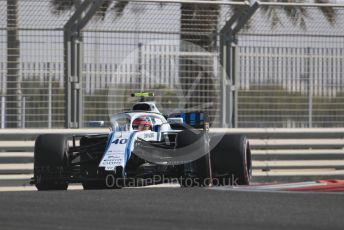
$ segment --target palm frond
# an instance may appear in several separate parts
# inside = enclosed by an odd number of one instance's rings
[[[51,3],[52,12],[55,14],[60,14],[64,11],[69,10],[74,7],[74,0],[51,0],[50,5]]]
[[[100,19],[104,19],[109,8],[113,1],[111,0],[107,0],[103,2],[103,3],[97,11],[95,15],[96,16],[102,18]]]
[[[323,14],[327,20],[331,25],[334,25],[336,22],[336,12],[334,8],[333,7],[323,6],[325,7],[320,7],[320,10]],[[327,0],[315,0],[316,3],[321,3],[321,4],[325,3],[329,3],[329,1]]]
[[[287,6],[288,7],[283,7],[283,9],[287,16],[293,24],[293,25],[298,26],[305,30],[306,28],[306,20],[309,16],[307,11],[306,9],[302,7],[298,7],[292,6],[291,7]]]
[[[272,19],[271,20],[271,29],[275,28],[278,24],[282,25],[283,27],[283,24],[279,17],[279,15],[276,10],[270,10],[268,13],[268,18]]]
[[[294,26],[295,25],[300,26],[301,28],[305,30],[306,28],[306,20],[309,16],[307,9],[307,7],[293,6],[283,6],[282,8],[287,17],[290,19]],[[262,11],[266,13],[269,19],[271,19],[272,26],[271,27],[273,28],[279,24],[282,24],[280,16],[272,11],[276,11],[277,7],[261,6]],[[330,24],[333,25],[336,23],[336,12],[334,8],[329,6],[321,6],[323,7],[319,7],[319,9]],[[314,0],[315,3],[324,4],[331,2],[328,0]],[[274,2],[287,2],[291,3],[296,1],[293,0],[274,0]],[[304,0],[298,1],[300,2],[308,2],[310,1]],[[261,0],[265,2],[269,2],[272,0]]]
[[[113,7],[114,11],[115,9],[116,17],[118,16],[121,16],[123,13],[125,9],[129,2],[127,1],[118,1],[117,3],[116,1]]]

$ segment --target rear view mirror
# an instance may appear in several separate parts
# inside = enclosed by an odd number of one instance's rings
[[[105,123],[104,121],[89,121],[88,124],[90,127],[104,127]]]
[[[178,125],[182,125],[184,123],[183,118],[168,118],[167,121],[169,124],[176,125],[177,124]]]

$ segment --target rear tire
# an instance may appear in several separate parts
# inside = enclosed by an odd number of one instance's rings
[[[249,144],[245,136],[239,135],[225,134],[216,146],[211,151],[211,157],[212,167],[215,177],[214,184],[223,185],[249,185],[251,178],[252,171],[251,154]],[[215,141],[220,137],[214,137]]]
[[[62,135],[58,134],[45,134],[37,137],[35,142],[34,155],[34,176],[36,188],[40,191],[45,190],[65,190],[68,188],[68,184],[65,180],[66,172],[66,168],[68,164],[68,142],[66,137]]]
[[[199,141],[200,138],[204,138],[204,145],[199,147],[199,151],[204,152],[205,155],[194,161],[186,164],[183,167],[184,172],[182,176],[179,181],[182,188],[183,187],[208,186],[210,181],[208,180],[209,176],[209,163],[208,165],[209,160],[208,158],[209,154],[206,153],[207,143],[204,135],[207,135],[203,132],[199,133],[195,133],[191,130],[184,130],[178,134],[177,139],[177,148],[185,147]]]

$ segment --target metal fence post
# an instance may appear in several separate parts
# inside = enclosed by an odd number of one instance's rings
[[[142,66],[143,60],[142,53],[143,55],[142,50],[143,43],[142,45],[142,43],[138,43],[138,73],[140,81],[140,88],[143,93],[144,89],[144,86],[145,84],[142,71]]]
[[[307,68],[308,86],[308,123],[308,127],[311,128],[312,128],[313,124],[312,125],[313,113],[313,78],[310,71],[310,47],[308,47],[307,50],[307,64],[306,62]]]
[[[64,27],[64,43],[65,61],[64,59],[65,69],[64,77],[65,83],[65,128],[79,128],[83,126],[82,117],[83,106],[82,103],[82,79],[83,57],[82,45],[83,41],[82,34],[82,30],[93,16],[105,0],[86,0],[79,4],[76,10]]]
[[[232,116],[232,121],[233,127],[237,128],[238,126],[238,88],[239,90],[238,84],[239,86],[238,81],[239,81],[237,73],[237,47],[236,49],[237,40],[238,39],[234,38],[234,43],[232,44],[231,55],[231,64],[232,88],[232,98],[233,96],[232,102],[233,104],[232,109],[233,107]]]
[[[226,54],[227,50],[227,46],[224,42],[223,40],[223,36],[221,36],[220,41],[220,50],[221,70],[221,104],[222,102],[221,111],[221,126],[223,127],[227,127],[227,119],[226,114],[227,116],[226,109],[226,105],[227,99],[226,101],[227,96],[226,92],[226,88],[227,74],[225,66],[227,62],[227,58]]]
[[[48,128],[52,128],[52,76],[50,72],[50,64],[48,61],[47,65],[48,81]]]
[[[79,88],[77,92],[78,94],[78,116],[79,128],[82,128],[83,126],[83,114],[84,110],[83,109],[84,106],[83,101],[83,80],[82,76],[83,72],[84,54],[84,46],[82,32],[79,36],[78,45],[78,68],[79,84]]]
[[[22,115],[21,124],[21,128],[25,128],[25,122],[26,110],[25,112],[26,108],[26,97],[24,97],[26,96],[22,97],[22,107],[21,105],[22,110],[21,115]]]
[[[66,30],[64,33],[64,66],[65,64],[64,73],[64,82],[65,90],[64,88],[65,94],[65,128],[70,128],[71,126],[71,89],[70,85],[71,71],[71,66],[70,62],[71,58],[71,42],[69,38],[70,36],[70,31]]]
[[[237,40],[236,36],[253,15],[259,7],[259,2],[255,2],[248,6],[242,8],[244,9],[239,10],[228,20],[223,28],[220,33],[221,35],[221,47],[222,52],[221,56],[224,74],[223,75],[224,80],[222,81],[227,85],[222,88],[223,103],[226,103],[222,107],[223,110],[222,115],[223,126],[230,127],[238,127],[238,94],[236,70],[237,63],[236,58],[236,48]]]
[[[6,116],[5,112],[6,106],[6,100],[5,96],[2,96],[1,99],[1,128],[4,129],[5,127],[6,117],[4,116]]]
[[[228,75],[229,79],[227,79],[226,91],[227,91],[226,97],[228,109],[227,110],[227,122],[228,126],[232,128],[235,127],[235,120],[236,118],[234,117],[236,105],[235,104],[235,74],[234,76],[235,70],[234,71],[235,66],[233,65],[234,53],[234,48],[233,44],[235,41],[233,36],[232,31],[229,31],[228,38],[226,42],[227,43],[226,48],[227,63],[226,64],[226,71]]]
[[[7,102],[6,121],[8,122],[7,127],[10,128],[19,128],[21,121],[21,108],[22,86],[22,79],[20,71],[20,67],[19,63],[20,57],[20,44],[18,24],[19,24],[19,0],[7,0],[6,6],[7,10],[7,15],[5,16],[7,19],[7,73],[6,86]]]

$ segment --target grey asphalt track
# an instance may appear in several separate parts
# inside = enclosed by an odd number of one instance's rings
[[[71,229],[75,230],[100,229],[224,229],[233,229],[237,230],[246,229],[328,229],[344,229],[344,194],[286,193],[228,191],[194,188],[143,188],[139,189],[106,190],[90,191],[64,191],[42,192],[33,191],[19,192],[0,192],[0,230],[15,229]]]

